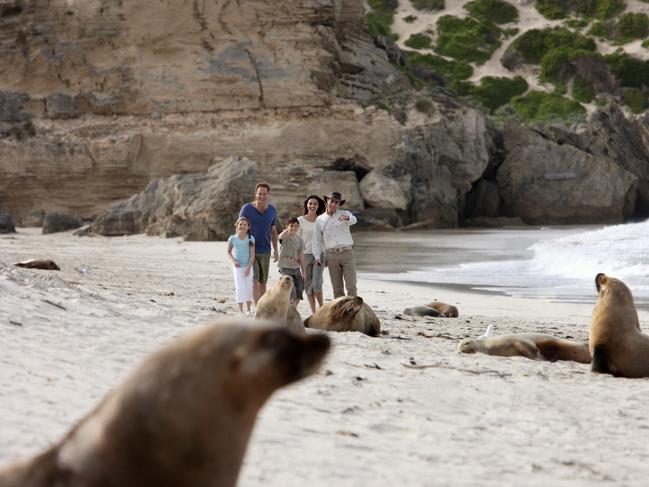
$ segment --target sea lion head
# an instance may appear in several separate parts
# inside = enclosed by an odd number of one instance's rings
[[[176,340],[148,358],[122,385],[111,392],[100,405],[69,434],[58,448],[57,464],[67,472],[71,472],[85,480],[77,485],[100,485],[107,477],[114,481],[110,485],[234,485],[244,451],[259,409],[276,389],[305,377],[316,370],[330,347],[330,341],[325,334],[296,335],[280,323],[265,321],[248,322],[228,320],[206,326]],[[187,461],[189,451],[200,461]]]
[[[595,284],[598,295],[598,299],[605,300],[613,299],[619,304],[629,304],[633,305],[633,299],[631,291],[623,282],[618,279],[608,276],[603,273],[598,273],[595,278]]]
[[[333,321],[337,322],[344,320],[353,320],[354,316],[363,308],[363,298],[356,296],[346,296],[338,298],[338,302],[332,302],[333,310]]]
[[[466,340],[462,340],[458,346],[458,351],[462,353],[476,353],[477,351],[476,345],[477,345],[476,340],[470,339],[464,339]]]
[[[287,292],[290,293],[293,286],[293,281],[291,277],[290,276],[282,275],[278,280],[275,285],[279,290],[280,288],[283,292]]]
[[[240,375],[247,378],[246,386],[252,390],[259,389],[270,389],[270,393],[276,389],[305,377],[316,371],[330,347],[330,341],[326,334],[297,334],[284,324],[278,327],[273,324],[260,327],[239,344],[234,352],[230,361],[230,368],[238,371]]]

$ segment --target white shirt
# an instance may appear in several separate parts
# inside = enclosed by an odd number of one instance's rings
[[[298,234],[304,242],[304,254],[311,254],[312,250],[312,245],[313,235],[315,227],[315,221],[313,222],[309,221],[305,216],[298,217],[299,225],[299,229]]]
[[[331,216],[326,212],[318,216],[315,223],[312,242],[312,252],[314,256],[320,256],[322,251],[340,247],[353,246],[353,240],[351,236],[350,227],[356,223],[357,219],[351,212],[339,209]],[[348,215],[350,220],[341,220],[342,215]]]

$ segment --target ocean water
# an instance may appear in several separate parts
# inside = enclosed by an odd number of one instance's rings
[[[643,222],[608,226],[576,226],[493,229],[436,230],[412,233],[395,233],[363,232],[355,234],[357,264],[359,273],[364,278],[441,286],[460,286],[471,291],[557,301],[594,303],[596,296],[594,279],[599,271],[622,280],[631,288],[637,307],[649,308],[649,220]]]

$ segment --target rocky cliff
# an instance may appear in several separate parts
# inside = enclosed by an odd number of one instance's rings
[[[367,34],[363,0],[144,0],[126,3],[121,0],[50,1],[0,0],[0,211],[10,211],[18,223],[36,223],[44,213],[56,211],[90,219],[111,204],[144,190],[156,178],[202,173],[234,155],[253,162],[257,179],[270,181],[272,200],[282,215],[296,214],[305,195],[341,188],[354,208],[370,214],[388,211],[401,225],[424,220],[428,226],[455,226],[464,217],[480,212],[467,198],[482,180],[496,181],[495,174],[503,158],[503,135],[494,129],[483,112],[462,103],[436,87],[415,87],[389,60],[399,49]],[[616,218],[627,218],[636,209],[626,200]],[[497,214],[517,214],[516,207],[497,203]],[[579,215],[579,221],[589,221],[593,213]],[[643,154],[636,163],[646,172]],[[221,215],[229,223],[233,215]]]

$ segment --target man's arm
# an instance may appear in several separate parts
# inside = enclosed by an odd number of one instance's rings
[[[357,219],[351,212],[347,211],[346,212],[346,213],[348,217],[348,223],[349,225],[353,225],[357,223]]]
[[[271,243],[273,250],[273,255],[272,257],[274,262],[277,262],[278,258],[278,236],[277,229],[275,224],[271,224]]]

